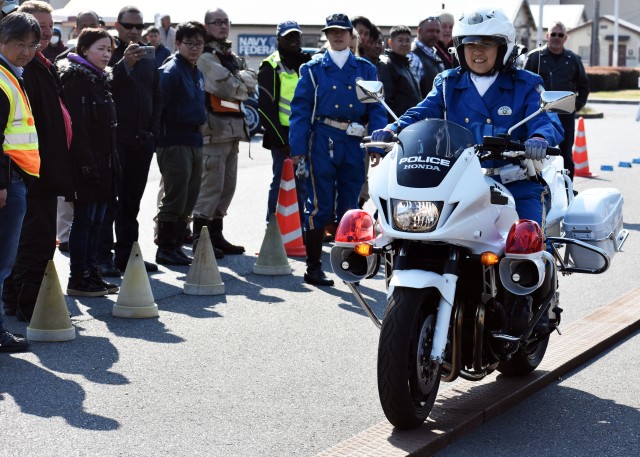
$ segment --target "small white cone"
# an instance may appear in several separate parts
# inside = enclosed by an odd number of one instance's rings
[[[49,342],[56,342],[73,340],[76,336],[76,331],[72,324],[53,260],[49,260],[44,275],[39,291],[31,320],[27,330],[27,338],[32,341]]]
[[[225,293],[225,286],[222,281],[215,257],[213,247],[210,238],[208,229],[205,225],[201,231],[193,261],[190,267],[183,289],[185,294],[194,295],[219,295]]]
[[[157,305],[155,304],[149,281],[140,248],[138,242],[134,242],[126,268],[124,277],[121,285],[116,304],[114,304],[112,314],[117,317],[134,318],[143,318],[156,317],[159,315]]]
[[[253,269],[254,274],[267,275],[288,275],[293,273],[289,263],[277,219],[275,214],[271,214],[263,242],[261,246],[259,254]]]

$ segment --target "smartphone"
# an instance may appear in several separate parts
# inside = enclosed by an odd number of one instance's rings
[[[139,49],[143,51],[143,54],[141,58],[146,59],[155,59],[155,47],[153,46],[140,46],[140,48]]]

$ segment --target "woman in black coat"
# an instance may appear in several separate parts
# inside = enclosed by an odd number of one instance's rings
[[[78,38],[77,53],[69,53],[67,59],[58,63],[62,84],[73,126],[73,136],[70,149],[75,186],[74,205],[74,216],[69,239],[70,273],[67,294],[77,296],[100,296],[117,292],[118,286],[104,282],[100,275],[96,260],[99,232],[108,203],[114,201],[117,193],[116,180],[119,169],[115,146],[116,117],[114,104],[109,88],[110,74],[105,70],[110,59],[114,44],[112,37],[105,30],[89,28],[82,31]]]

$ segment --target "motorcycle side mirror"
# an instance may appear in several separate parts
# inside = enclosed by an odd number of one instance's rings
[[[361,103],[381,103],[393,118],[398,121],[398,117],[384,101],[384,87],[382,82],[378,81],[367,81],[359,78],[356,82],[356,92],[358,99]]]
[[[541,93],[540,98],[540,107],[542,111],[549,112],[572,113],[575,109],[575,104],[576,94],[570,91],[546,91]]]
[[[361,80],[356,81],[356,93],[359,101],[363,103],[375,103],[380,101],[384,99],[384,90],[383,83],[379,81],[366,81],[361,79]]]
[[[575,93],[568,91],[543,91],[540,96],[540,108],[529,116],[510,128],[507,133],[511,135],[514,130],[542,112],[553,112],[570,113],[575,110]]]

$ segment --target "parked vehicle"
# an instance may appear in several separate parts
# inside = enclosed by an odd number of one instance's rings
[[[622,195],[615,189],[588,189],[574,197],[572,184],[559,156],[543,160],[542,174],[552,190],[551,207],[547,216],[547,237],[535,221],[518,219],[513,197],[506,187],[483,172],[482,163],[489,159],[507,159],[519,167],[524,158],[524,145],[511,141],[509,134],[527,119],[512,127],[507,135],[484,138],[483,144],[476,144],[472,133],[460,125],[441,119],[427,119],[405,128],[392,143],[369,143],[369,146],[392,148],[369,177],[370,195],[377,210],[376,220],[364,210],[351,210],[340,220],[330,258],[336,276],[345,281],[360,305],[380,329],[377,369],[379,397],[386,417],[396,428],[407,429],[419,426],[427,418],[435,402],[440,382],[451,382],[459,377],[477,382],[495,370],[507,375],[523,375],[535,370],[544,357],[551,333],[559,327],[561,319],[557,274],[586,273],[595,275],[606,271],[615,252],[619,252],[628,234],[622,224]],[[382,263],[389,298],[383,319],[379,320],[357,287],[360,281],[374,277]],[[569,92],[543,92],[539,112],[572,112],[576,96]],[[381,83],[361,81],[357,83],[362,102],[380,102],[383,98]],[[535,173],[533,161],[526,160],[525,173]],[[559,154],[559,148],[549,148],[548,153]]]

